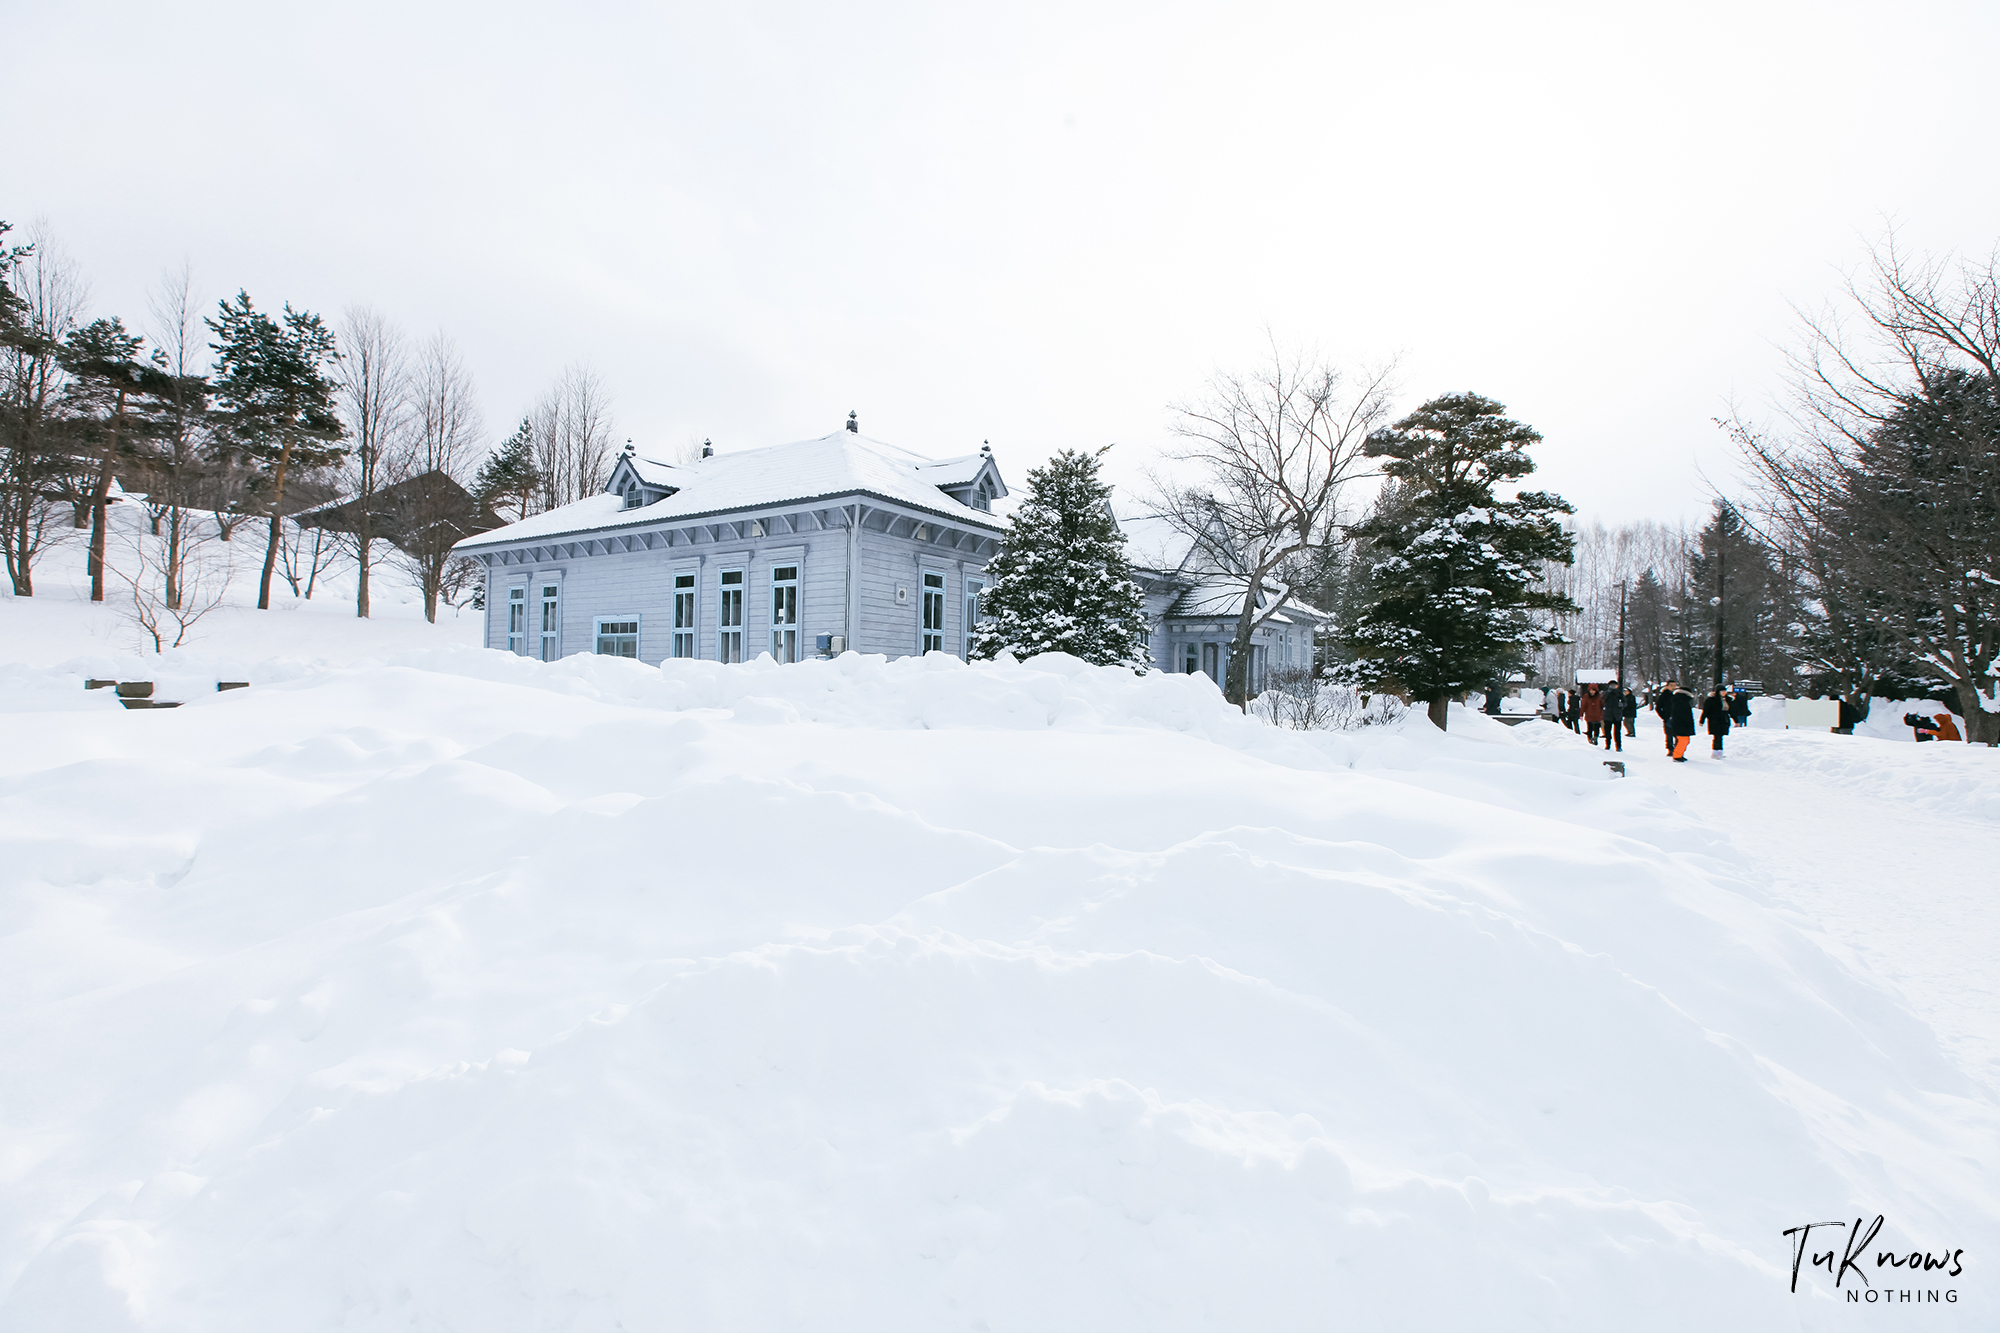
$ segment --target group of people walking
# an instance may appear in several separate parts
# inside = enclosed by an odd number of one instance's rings
[[[1699,727],[1710,733],[1714,758],[1724,758],[1724,738],[1733,726],[1747,725],[1750,716],[1748,696],[1721,686],[1699,699],[1675,681],[1669,681],[1650,693],[1647,703],[1661,719],[1667,753],[1675,762],[1686,762],[1686,752]],[[1586,735],[1594,746],[1601,740],[1607,750],[1621,750],[1624,737],[1636,736],[1635,723],[1641,701],[1629,687],[1616,680],[1606,683],[1587,683],[1574,691],[1559,689],[1550,695],[1550,710],[1565,727]]]
[[[1724,759],[1724,738],[1735,725],[1747,725],[1750,715],[1748,697],[1738,692],[1719,685],[1703,696],[1697,708],[1694,696],[1675,681],[1667,681],[1654,695],[1652,707],[1661,719],[1667,752],[1675,762],[1686,762],[1686,752],[1697,731],[1697,721],[1711,736],[1713,758]]]
[[[1556,690],[1552,695],[1551,710],[1563,724],[1573,731],[1586,734],[1593,746],[1601,740],[1606,748],[1622,751],[1622,740],[1628,736],[1634,736],[1638,702],[1632,690],[1616,681],[1602,684],[1589,682],[1576,691]]]

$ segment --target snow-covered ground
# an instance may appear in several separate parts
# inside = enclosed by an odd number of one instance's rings
[[[165,712],[123,712],[51,659],[44,609],[0,598],[13,712],[0,728],[0,1328],[30,1330],[511,1329],[1846,1328],[1855,1320],[1823,1270],[1791,1278],[1787,1226],[1885,1215],[1870,1287],[1956,1293],[1897,1318],[1929,1329],[1994,1327],[2000,1230],[1991,867],[2000,839],[1994,752],[1782,733],[1733,736],[1731,760],[1668,766],[1642,731],[1620,782],[1569,732],[1456,711],[1450,736],[1422,720],[1340,736],[1281,732],[1233,714],[1202,677],[1133,677],[1056,658],[970,668],[945,659],[725,667],[578,657],[547,666],[466,647],[453,627],[404,626],[420,642],[326,654],[281,639],[314,610],[223,623],[200,653],[241,659],[253,686]],[[1964,1252],[1954,1278],[1875,1267],[1887,1247]],[[1942,845],[1896,859],[1905,829]]]

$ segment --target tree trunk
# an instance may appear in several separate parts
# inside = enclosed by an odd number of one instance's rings
[[[270,520],[267,549],[260,575],[258,609],[269,609],[271,583],[276,564],[281,538],[281,515],[274,507]]]
[[[169,509],[168,517],[167,553],[164,574],[164,592],[166,608],[170,611],[179,611],[181,604],[182,565],[182,526],[186,520],[184,510],[177,506]]]
[[[104,586],[108,492],[111,479],[111,464],[108,458],[101,463],[93,489],[91,512],[91,532],[89,544],[88,567],[91,583],[90,601],[102,603],[105,599]]]
[[[15,596],[26,597],[33,596],[31,573],[31,541],[33,534],[31,519],[34,497],[31,477],[20,477],[18,483],[22,489],[16,514],[6,542],[6,563]],[[16,484],[17,478],[8,478],[10,484]]]
[[[275,566],[281,537],[282,507],[286,477],[291,449],[289,437],[280,454],[278,465],[275,472],[270,531],[266,554],[260,578],[258,609],[269,609],[271,581]]]
[[[358,558],[357,587],[357,618],[370,618],[369,560],[373,537],[368,531],[368,518],[364,515],[360,531],[356,535],[356,547]],[[364,505],[368,497],[364,495],[363,500]]]
[[[1965,739],[1969,743],[1991,746],[2000,745],[2000,714],[1989,712],[1982,707],[1983,699],[1976,687],[1961,681],[1956,687],[1963,716]]]
[[[120,387],[113,420],[110,446],[101,462],[93,489],[91,507],[91,533],[88,565],[91,578],[91,602],[104,601],[104,580],[108,495],[112,474],[112,464],[117,452],[127,391]]]
[[[1448,730],[1448,710],[1451,701],[1447,695],[1429,700],[1427,704],[1427,715],[1430,722],[1442,731]]]

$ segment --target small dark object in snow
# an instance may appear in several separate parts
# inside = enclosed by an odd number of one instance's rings
[[[238,689],[248,688],[250,683],[246,681],[218,681],[215,688],[219,692]]]
[[[1615,776],[1622,777],[1626,776],[1626,769],[1623,761],[1603,761],[1603,765],[1612,771]]]
[[[115,687],[117,695],[122,699],[149,699],[154,690],[154,684],[150,682],[118,682]]]
[[[116,680],[102,679],[86,679],[83,686],[88,690],[93,690],[116,687]]]

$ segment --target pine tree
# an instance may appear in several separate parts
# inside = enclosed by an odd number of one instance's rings
[[[496,448],[481,467],[474,482],[473,495],[482,508],[497,510],[503,503],[514,509],[517,520],[529,516],[534,498],[541,488],[542,477],[537,465],[534,434],[531,422],[524,418],[513,435]]]
[[[1430,720],[1443,730],[1450,697],[1492,683],[1527,667],[1536,648],[1560,641],[1541,612],[1576,611],[1568,596],[1537,588],[1543,560],[1570,564],[1574,541],[1555,516],[1575,511],[1551,493],[1523,492],[1502,501],[1493,488],[1534,471],[1525,447],[1542,439],[1532,427],[1504,418],[1504,405],[1472,393],[1437,397],[1370,439],[1368,454],[1384,458],[1383,475],[1406,488],[1395,507],[1379,511],[1352,531],[1380,554],[1346,638],[1357,659],[1351,674],[1363,688],[1400,687],[1428,704]]]
[[[218,318],[206,322],[217,338],[214,395],[226,412],[225,425],[235,444],[266,467],[270,477],[270,533],[259,585],[259,609],[269,609],[271,581],[282,535],[282,509],[289,470],[328,467],[346,455],[338,445],[344,431],[334,406],[335,383],[324,371],[337,357],[333,337],[317,315],[285,307],[281,322],[254,310],[246,293],[240,292],[234,303],[221,302]]]
[[[1030,471],[1028,496],[1011,517],[1002,550],[987,567],[992,580],[982,598],[984,620],[974,639],[973,655],[989,658],[1005,651],[1019,657],[1048,652],[1065,652],[1097,665],[1145,666],[1143,599],[1124,551],[1125,540],[1109,509],[1110,485],[1098,477],[1102,452],[1064,450],[1043,467]]]

